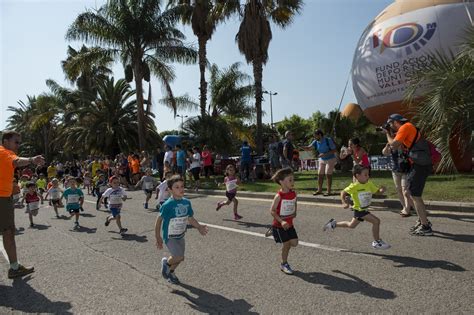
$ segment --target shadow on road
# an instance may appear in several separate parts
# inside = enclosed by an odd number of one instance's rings
[[[30,227],[30,229],[43,230],[45,230],[49,228],[51,226],[38,224],[35,223],[33,227]]]
[[[20,235],[24,234],[25,228],[21,227],[19,228],[17,228],[15,232],[15,235]]]
[[[452,240],[455,241],[459,242],[474,243],[474,235],[458,234],[453,234],[445,232],[435,231],[434,236],[435,237]]]
[[[83,217],[92,217],[90,218],[95,217],[97,217],[95,215],[88,213],[81,213],[80,215]]]
[[[410,267],[428,269],[433,269],[438,268],[450,271],[454,271],[458,272],[467,271],[463,267],[445,260],[426,260],[418,258],[403,256],[390,255],[373,253],[362,253],[364,254],[382,257],[384,259],[390,260],[394,262],[400,264],[393,267]]]
[[[366,296],[381,299],[393,299],[397,296],[394,292],[373,286],[367,282],[353,275],[337,270],[333,270],[334,273],[340,274],[348,278],[337,277],[333,275],[316,272],[311,272],[307,273],[295,270],[294,275],[299,278],[310,283],[323,285],[325,289],[332,291],[337,291],[349,293],[359,293]]]
[[[147,236],[145,235],[142,236],[134,234],[125,234],[121,237],[112,237],[112,239],[118,240],[131,241],[135,241],[141,243],[148,242]],[[112,233],[110,230],[109,233]],[[118,235],[118,232],[114,232],[117,233]]]
[[[34,313],[43,313],[66,314],[72,314],[69,310],[72,308],[71,303],[65,302],[54,302],[50,300],[45,296],[38,292],[27,283],[32,277],[26,277],[23,279],[14,279],[11,287],[9,286],[0,285],[0,305],[11,309],[15,311]]]
[[[461,214],[457,215],[445,213],[430,213],[429,216],[432,217],[437,217],[446,218],[450,219],[464,222],[469,223],[474,223],[474,215],[467,215]]]
[[[251,222],[241,221],[229,219],[223,219],[223,221],[234,222],[241,226],[243,226],[248,228],[253,227],[258,227],[271,228],[271,224],[262,224]]]
[[[259,313],[254,312],[249,311],[253,306],[243,299],[231,300],[221,295],[212,293],[186,284],[180,284],[181,287],[187,290],[192,294],[198,297],[194,297],[185,291],[177,290],[173,290],[171,293],[184,297],[189,301],[188,305],[195,310],[204,313],[234,313],[257,314]]]
[[[96,233],[97,229],[98,228],[90,228],[82,226],[81,226],[77,229],[72,230],[75,232],[78,232],[90,234]]]

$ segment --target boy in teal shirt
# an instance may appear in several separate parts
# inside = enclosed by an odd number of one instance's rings
[[[162,273],[163,277],[173,284],[179,284],[179,280],[176,276],[174,272],[178,265],[184,260],[185,242],[184,238],[188,222],[199,231],[201,235],[206,235],[208,230],[206,225],[202,225],[193,217],[194,213],[190,201],[184,198],[184,182],[181,176],[175,175],[170,178],[167,182],[171,196],[160,208],[160,213],[156,221],[155,226],[156,244],[158,249],[163,249],[163,243],[165,243],[171,255],[162,259]]]
[[[370,205],[373,194],[378,192],[383,193],[386,189],[383,187],[376,187],[369,179],[369,168],[359,165],[355,165],[353,169],[353,175],[356,180],[352,183],[341,192],[341,200],[344,208],[349,208],[348,200],[350,195],[353,202],[352,209],[354,213],[353,218],[350,222],[346,221],[336,222],[333,218],[323,226],[323,232],[329,229],[333,230],[337,227],[350,228],[355,228],[361,222],[365,220],[372,223],[372,232],[374,240],[372,243],[372,247],[376,249],[386,249],[390,248],[390,245],[384,242],[380,237],[379,233],[380,223],[380,219],[368,211],[367,210]]]
[[[66,198],[66,211],[68,211],[71,217],[75,216],[75,220],[74,229],[78,229],[80,227],[78,222],[79,218],[79,214],[83,204],[84,200],[84,196],[82,190],[77,187],[77,183],[75,178],[71,177],[68,181],[68,187],[63,193],[62,198]]]

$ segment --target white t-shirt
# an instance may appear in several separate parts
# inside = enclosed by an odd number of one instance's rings
[[[170,149],[170,151],[166,151],[164,157],[163,163],[165,163],[167,160],[171,166],[173,155],[173,153]]]
[[[201,155],[198,153],[194,153],[192,157],[192,161],[190,167],[191,169],[199,167],[201,167]]]
[[[126,193],[124,189],[121,187],[116,188],[118,189],[109,188],[104,192],[103,197],[107,197],[110,205],[113,205],[119,207],[122,205],[123,201],[122,197],[126,197]]]
[[[164,181],[158,185],[157,189],[159,190],[158,199],[158,203],[165,200],[169,198],[170,194],[169,196],[167,181],[166,179],[165,181]]]

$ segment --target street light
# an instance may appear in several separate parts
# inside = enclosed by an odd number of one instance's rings
[[[270,96],[270,102],[271,118],[271,126],[272,130],[274,128],[273,119],[272,102],[272,96],[274,96],[278,94],[277,92],[272,93],[272,91],[266,91],[266,90],[262,92],[265,94],[269,94]]]
[[[188,116],[186,115],[180,115],[178,114],[175,116],[180,117],[181,117],[182,122],[181,126],[181,130],[182,128],[183,130],[184,118],[188,118]]]

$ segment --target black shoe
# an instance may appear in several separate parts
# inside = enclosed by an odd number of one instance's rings
[[[107,219],[109,218],[106,218],[105,226],[108,226],[110,223],[111,222]]]
[[[21,277],[29,274],[34,272],[34,267],[25,267],[21,265],[18,266],[20,267],[16,270],[10,268],[8,272],[8,278],[11,279]]]

